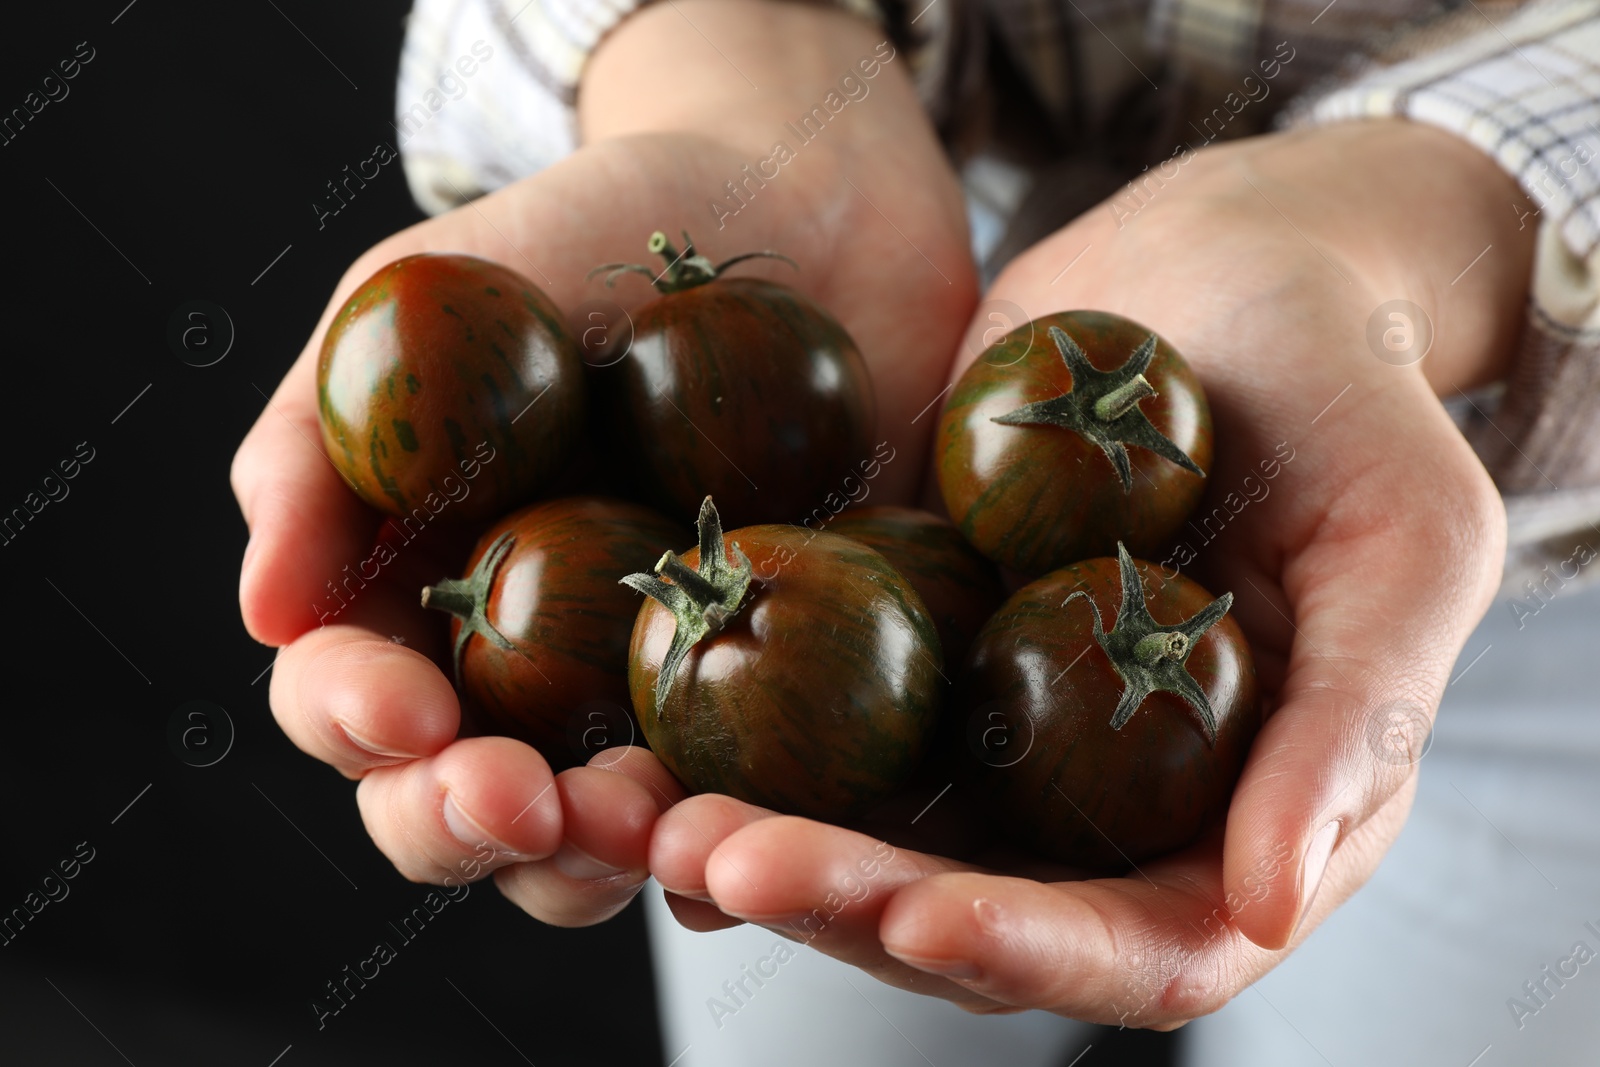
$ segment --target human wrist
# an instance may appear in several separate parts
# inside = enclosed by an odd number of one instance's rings
[[[907,116],[931,130],[922,114],[904,61],[881,28],[864,19],[827,6],[756,0],[678,0],[670,4],[647,5],[630,15],[605,38],[585,66],[578,99],[580,132],[584,143],[629,135],[678,132],[710,138],[746,154],[769,152],[775,140],[790,134],[784,124],[797,122],[832,93],[840,106],[875,98],[872,107],[855,108],[850,121],[828,129],[827,143],[837,152],[868,143],[891,129],[901,130]]]
[[[1326,188],[1337,204],[1322,230],[1367,271],[1365,281],[1385,299],[1407,299],[1421,306],[1430,319],[1433,345],[1416,369],[1436,395],[1447,396],[1503,377],[1522,325],[1532,264],[1535,230],[1520,223],[1514,207],[1524,199],[1515,179],[1487,155],[1453,134],[1403,119],[1376,119],[1311,130],[1310,166],[1339,170]]]

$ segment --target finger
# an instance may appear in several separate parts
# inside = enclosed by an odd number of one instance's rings
[[[686,789],[652,751],[643,747],[630,745],[601,751],[589,759],[585,770],[594,773],[602,772],[623,775],[648,791],[659,813],[663,813],[689,796]]]
[[[677,921],[689,931],[702,933],[715,931],[744,925],[743,920],[728,916],[713,904],[694,900],[668,892],[663,894],[665,902]]]
[[[552,858],[553,865],[573,880],[591,880],[631,871],[642,881],[648,876],[648,850],[652,830],[663,808],[658,798],[659,778],[668,776],[654,756],[644,749],[627,750],[635,754],[625,761],[617,758],[604,769],[593,766],[571,768],[557,778],[564,814],[565,838],[561,848]],[[629,771],[610,769],[625,765]]]
[[[653,754],[643,748],[627,747],[599,752],[586,767],[572,768],[557,776],[556,787],[562,805],[564,841],[549,859],[519,864],[497,874],[497,886],[512,902],[543,922],[565,927],[587,926],[606,920],[621,911],[647,882],[649,844],[658,816],[683,796],[682,788]]]
[[[1264,725],[1233,798],[1227,824],[1226,889],[1242,895],[1251,881],[1265,885],[1266,900],[1240,917],[1241,929],[1262,947],[1286,945],[1313,898],[1334,850],[1414,777],[1416,759],[1443,693],[1453,662],[1493,594],[1504,549],[1504,513],[1494,489],[1436,403],[1392,389],[1364,402],[1397,410],[1363,413],[1363,423],[1395,427],[1394,459],[1370,467],[1321,499],[1333,501],[1317,519],[1309,542],[1286,562],[1282,583],[1295,633],[1279,709]],[[1240,590],[1240,596],[1264,596],[1263,591]]]
[[[972,868],[956,861],[903,849],[857,832],[793,816],[775,816],[754,821],[724,838],[706,859],[705,881],[710,897],[728,914],[765,925],[802,927],[814,933],[825,927],[856,927],[869,930],[876,942],[876,917],[886,890],[935,873]]]
[[[1164,1029],[1193,1017],[1218,997],[1210,988],[1184,984],[1189,976],[1227,973],[1233,932],[1207,943],[1191,932],[1207,915],[1203,899],[1125,879],[1052,885],[1014,877],[956,872],[926,878],[897,892],[885,908],[880,933],[885,952],[916,970],[944,979],[975,996],[1017,1008],[1042,1008],[1088,1022]]]
[[[745,826],[775,816],[773,812],[721,794],[711,793],[691,797],[664,813],[654,829],[649,849],[649,870],[667,893],[709,903],[712,899],[706,884],[707,862],[724,839]]]
[[[368,772],[357,789],[358,806],[370,837],[406,878],[419,882],[443,883],[446,877],[467,881],[510,864],[549,857],[560,846],[563,828],[562,805],[547,763],[532,747],[508,738],[484,737],[458,740],[435,756]]]
[[[371,770],[437,754],[456,737],[460,718],[457,696],[436,664],[423,653],[435,639],[419,608],[396,589],[375,585],[364,591],[348,615],[349,622],[312,630],[281,650],[273,668],[268,698],[276,721],[297,747],[354,779]],[[391,630],[386,634],[373,628],[380,618]]]
[[[326,612],[327,583],[341,583],[346,567],[356,568],[368,555],[379,517],[353,493],[324,451],[316,407],[316,365],[322,339],[335,313],[354,290],[384,263],[403,254],[407,240],[394,238],[359,258],[341,279],[308,342],[270,398],[265,398],[263,411],[236,451],[229,479],[251,535],[240,576],[240,604],[247,631],[266,645],[283,646],[318,623],[319,609]]]
[[[251,533],[240,573],[239,598],[246,629],[258,642],[281,647],[316,625],[321,615],[337,606],[328,596],[345,576],[342,569],[357,567],[369,554],[379,517],[354,496],[322,449],[321,432],[313,406],[315,363],[303,356],[287,375],[234,456],[231,479]]]
[[[1223,892],[1219,835],[1123,878],[1045,884],[1029,879],[964,872],[937,874],[897,889],[884,908],[879,932],[885,951],[918,970],[947,979],[973,996],[1019,1009],[1041,1009],[1072,1018],[1112,1025],[1166,1030],[1220,1009],[1289,953],[1263,949],[1242,935],[1235,920],[1257,901],[1227,902]],[[1395,797],[1382,814],[1356,831],[1329,868],[1327,891],[1318,895],[1310,921],[1298,929],[1291,948],[1362,883],[1381,857],[1404,815],[1410,797]]]
[[[759,818],[725,837],[707,859],[705,878],[710,896],[723,913],[761,926],[857,968],[890,985],[952,1000],[970,1010],[991,1010],[994,1006],[985,998],[893,958],[885,952],[878,933],[883,909],[899,888],[939,874],[972,868],[956,861],[903,849],[857,832],[792,816]]]

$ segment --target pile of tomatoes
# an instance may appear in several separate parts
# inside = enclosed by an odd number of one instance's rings
[[[1116,868],[1190,843],[1225,809],[1259,720],[1250,651],[1222,599],[1136,560],[1168,542],[1199,500],[1213,453],[1206,397],[1181,356],[1147,329],[1105,312],[1061,312],[1022,326],[985,352],[953,387],[936,432],[939,485],[952,520],[900,507],[819,508],[846,475],[875,468],[873,384],[854,341],[828,312],[792,287],[723,273],[753,253],[718,264],[655,233],[648,246],[666,265],[605,264],[608,285],[630,271],[648,276],[660,295],[632,315],[631,338],[615,357],[586,363],[560,309],[529,280],[501,265],[462,255],[412,255],[386,266],[359,288],[329,326],[318,368],[319,410],[327,452],[357,495],[401,521],[486,525],[462,572],[423,589],[422,604],[451,614],[451,671],[464,708],[486,729],[527,740],[557,768],[584,762],[607,744],[646,744],[690,790],[723,792],[780,811],[839,822],[861,819],[929,775],[948,775],[1002,833],[1043,856],[1085,868]]]

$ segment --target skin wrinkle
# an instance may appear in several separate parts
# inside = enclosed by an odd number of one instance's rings
[[[341,646],[333,645],[319,651],[299,674],[296,678],[295,706],[300,718],[313,734],[336,751],[347,745],[358,750],[360,746],[354,745],[337,726],[345,717],[338,714],[338,709],[331,707],[326,715],[316,714],[314,710],[317,706],[314,700],[308,698],[306,690],[307,682],[316,675],[315,666]],[[337,768],[347,779],[360,780],[371,768],[358,765],[345,764]]]
[[[333,661],[332,671],[341,676],[360,672],[364,661],[380,661],[396,655],[396,649],[403,649],[402,656],[420,656],[420,654],[399,645],[374,639],[362,639],[339,644],[332,644],[318,652],[302,671],[297,681],[297,693],[302,719],[312,727],[313,731],[326,737],[331,729],[338,741],[363,751],[338,728],[346,721],[368,719],[371,715],[342,713],[339,708],[328,708],[325,716],[327,728],[319,726],[317,717],[310,713],[315,704],[307,701],[303,690],[307,680],[324,674],[330,669],[324,665],[322,673],[314,668],[328,660]],[[338,704],[353,711],[367,707],[368,694],[355,692],[347,688],[332,690],[339,695]],[[369,761],[347,777],[360,778],[377,766],[386,765],[378,754],[372,754],[378,757],[377,762]],[[410,762],[405,757],[399,762]]]
[[[1178,889],[1186,894],[1190,906],[1210,917],[1219,909],[1225,913],[1221,934],[1213,934],[1203,927],[1196,927],[1192,919],[1186,921],[1186,936],[1192,940],[1169,942],[1162,951],[1149,952],[1156,960],[1155,979],[1162,984],[1156,1002],[1166,1015],[1188,1020],[1218,1010],[1230,999],[1223,991],[1239,984],[1236,978],[1250,972],[1245,960],[1263,953],[1242,934],[1226,904],[1226,892],[1218,900],[1196,883],[1196,879],[1164,875],[1160,881],[1164,889]],[[1162,964],[1179,956],[1184,961],[1165,980],[1160,977]],[[1150,929],[1159,929],[1161,924],[1151,915]],[[1197,981],[1196,974],[1209,972],[1204,980]],[[1175,1026],[1161,1025],[1156,1029],[1171,1029]],[[1189,912],[1189,906],[1178,910]]]

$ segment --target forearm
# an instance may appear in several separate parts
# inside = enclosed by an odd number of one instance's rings
[[[957,180],[912,85],[909,66],[880,26],[829,6],[756,0],[679,0],[643,7],[610,33],[587,64],[578,97],[579,124],[585,144],[641,134],[688,134],[729,150],[735,164],[694,208],[719,227],[780,173],[784,212],[802,214],[832,238],[848,238],[851,218],[866,208],[861,197],[888,211],[893,196],[895,226],[952,278],[965,269],[966,212]],[[859,246],[837,245],[841,254],[864,254]],[[779,207],[764,191],[767,211]]]
[[[638,134],[677,132],[708,137],[748,157],[753,168],[768,160],[766,175],[785,161],[779,144],[796,158],[817,153],[813,144],[834,158],[852,159],[858,166],[892,168],[940,188],[944,208],[959,214],[961,200],[953,178],[933,180],[950,172],[935,134],[917,99],[907,62],[880,27],[834,8],[757,0],[678,0],[644,7],[607,36],[585,67],[578,100],[581,133],[585,142]],[[822,168],[793,168],[820,178]]]

